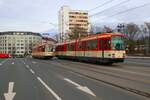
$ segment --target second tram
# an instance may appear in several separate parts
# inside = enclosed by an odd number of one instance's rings
[[[32,57],[35,58],[47,59],[51,59],[54,55],[54,46],[51,44],[41,44],[43,45],[38,45],[33,47],[32,50]]]

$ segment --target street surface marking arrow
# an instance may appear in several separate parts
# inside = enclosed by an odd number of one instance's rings
[[[5,60],[0,63],[0,66],[4,64],[8,59]]]
[[[29,68],[29,65],[26,65],[27,68]]]
[[[50,87],[39,77],[36,78],[44,85],[44,86],[54,97],[58,100],[62,100]]]
[[[71,80],[67,78],[64,78],[64,80],[76,86],[76,88],[80,90],[93,96],[96,97],[96,96],[88,87],[79,85],[78,83],[74,82]]]
[[[17,93],[13,92],[14,82],[9,82],[8,91],[8,93],[4,93],[5,99],[6,100],[13,100],[13,99],[16,94]]]
[[[36,74],[35,73],[31,68],[30,71],[32,74]]]

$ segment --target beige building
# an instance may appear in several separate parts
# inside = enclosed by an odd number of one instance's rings
[[[64,40],[68,40],[69,36],[68,38],[68,34],[71,34],[74,29],[74,28],[79,27],[81,32],[79,33],[84,34],[86,33],[86,35],[89,31],[89,21],[88,12],[83,10],[73,10],[68,6],[65,6],[61,7],[61,8],[59,12],[59,34],[60,32],[59,36],[59,40],[60,38],[59,42],[63,42]]]
[[[26,55],[31,53],[32,49],[32,45],[33,46],[37,43],[42,40],[42,36],[38,33],[28,32],[21,32],[11,31],[9,32],[0,32],[0,53],[6,53],[12,55],[20,56],[24,56],[26,53]]]
[[[52,44],[53,45],[57,43],[57,41],[49,37],[42,37],[42,42],[38,44]]]

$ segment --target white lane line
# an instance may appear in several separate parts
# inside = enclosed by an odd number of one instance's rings
[[[50,87],[39,77],[36,78],[44,85],[44,86],[54,97],[58,100],[62,100]]]
[[[6,100],[13,100],[13,99],[16,94],[17,93],[13,92],[14,82],[9,82],[8,91],[8,93],[4,93],[5,99]]]
[[[31,68],[30,71],[32,74],[36,74],[35,73]]]
[[[27,65],[26,66],[29,70],[29,65]]]
[[[80,90],[93,96],[96,97],[96,96],[88,87],[79,85],[78,83],[74,82],[71,80],[67,78],[64,78],[64,80],[76,86],[76,88]]]

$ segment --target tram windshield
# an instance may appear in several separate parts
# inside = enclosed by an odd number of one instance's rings
[[[113,36],[112,39],[112,49],[115,50],[124,50],[125,49],[124,44],[124,37],[120,36]]]

